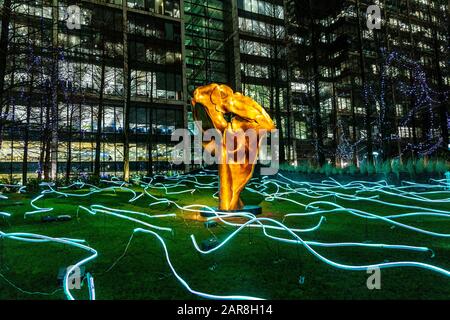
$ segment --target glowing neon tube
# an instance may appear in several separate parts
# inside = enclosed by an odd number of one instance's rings
[[[192,289],[189,285],[176,271],[171,262],[166,245],[163,239],[156,233],[150,230],[142,229],[143,228],[138,228],[133,231],[139,233],[144,233],[149,234],[157,238],[163,248],[165,255],[166,260],[172,272],[179,282],[190,292],[198,296],[209,299],[215,299],[238,300],[262,300],[259,298],[249,296],[237,295],[224,296],[216,295],[205,293],[198,291]]]
[[[10,238],[13,240],[36,243],[37,242],[33,240],[44,240],[44,242],[54,242],[64,244],[78,248],[88,251],[91,255],[83,260],[79,261],[69,268],[68,269],[64,277],[63,284],[63,289],[66,296],[69,300],[74,300],[69,288],[69,281],[68,277],[75,269],[80,267],[81,265],[85,264],[94,259],[99,255],[96,250],[92,248],[82,244],[78,242],[72,241],[62,238],[55,238],[47,236],[37,234],[29,233],[15,233],[11,234],[5,233],[0,231],[0,236],[4,238]],[[43,241],[36,241],[41,242]]]

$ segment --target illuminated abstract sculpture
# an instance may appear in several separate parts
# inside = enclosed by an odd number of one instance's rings
[[[232,90],[227,85],[211,84],[197,88],[194,92],[192,101],[194,118],[202,123],[202,132],[214,128],[221,137],[220,142],[212,140],[203,147],[213,153],[217,145],[219,150],[219,177],[220,181],[219,192],[219,210],[228,211],[239,210],[243,208],[243,203],[240,198],[240,194],[253,174],[261,140],[265,136],[266,132],[275,129],[275,125],[266,111],[252,99]],[[234,149],[230,149],[226,141],[230,138],[237,141]],[[248,136],[248,132],[256,132],[256,143],[252,143]],[[244,154],[244,161],[234,161],[236,154]]]

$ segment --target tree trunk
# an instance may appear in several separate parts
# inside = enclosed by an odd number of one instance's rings
[[[440,103],[438,110],[440,122],[441,135],[443,141],[442,150],[448,150],[449,141],[448,120],[448,115],[449,103],[444,94],[445,90],[440,63],[440,49],[437,32],[436,28],[433,28],[433,45],[434,57],[435,73],[436,71],[435,77],[437,81],[437,84],[440,95],[439,101]],[[429,2],[428,7],[429,22],[432,24],[430,3]]]
[[[356,126],[357,121],[356,120],[356,113],[355,109],[356,105],[355,92],[354,94],[355,83],[353,77],[351,80],[351,100],[352,104],[351,108],[352,124],[352,129],[353,153],[352,162],[356,167],[358,163],[357,137],[357,133]]]
[[[275,87],[275,112],[277,125],[279,132],[280,137],[279,148],[279,160],[281,163],[285,162],[286,157],[285,154],[284,131],[281,114],[280,101],[280,73],[278,61],[279,49],[277,40],[275,37],[274,46],[274,57],[273,55],[274,62],[273,69],[274,67],[274,72],[272,81]],[[273,33],[276,38],[276,29],[274,24]],[[275,12],[272,13],[275,14]]]
[[[4,83],[5,79],[7,58],[8,44],[8,35],[11,12],[11,0],[4,0],[2,10],[2,16],[0,42],[0,149],[2,145],[3,128],[4,122],[3,112],[4,96]]]
[[[71,169],[71,165],[72,147],[73,121],[73,109],[70,109],[70,113],[68,125],[69,129],[69,134],[68,132],[69,137],[68,141],[67,152],[66,172],[65,176],[66,182],[67,183],[69,183],[70,179]]]
[[[100,177],[101,161],[100,157],[101,151],[101,140],[102,136],[103,116],[104,110],[103,112],[104,97],[105,75],[105,70],[106,66],[105,59],[105,53],[103,48],[103,54],[101,68],[101,74],[99,90],[99,101],[97,121],[96,145],[95,151],[94,172],[94,179],[99,182]]]
[[[123,71],[124,75],[124,117],[123,144],[124,142],[123,153],[124,160],[123,167],[123,177],[124,181],[129,181],[130,173],[129,145],[129,118],[130,110],[131,88],[131,72],[129,62],[129,51],[127,31],[128,30],[127,19],[127,5],[124,0],[122,5],[123,13],[123,43],[124,63],[124,67]]]
[[[416,131],[417,126],[416,121],[416,113],[414,109],[415,107],[415,100],[416,98],[414,92],[412,92],[409,103],[409,108],[408,112],[412,110],[411,120],[412,134],[413,142],[413,146],[411,149],[411,156],[413,161],[415,161],[416,155],[414,148],[417,144],[417,135]],[[410,0],[407,0],[407,12],[409,29],[409,35],[410,41],[412,48],[411,53],[411,57],[410,55],[411,60],[415,61],[417,55],[415,50],[416,46],[413,35],[411,17],[411,13]],[[414,82],[412,69],[409,71],[410,85],[412,86]]]
[[[332,154],[332,164],[336,167],[339,160],[338,157],[339,134],[338,121],[338,107],[336,97],[336,77],[335,79],[336,71],[334,66],[331,68],[332,72],[332,113],[331,118],[332,121],[331,126],[333,130]],[[330,43],[330,38],[328,35],[328,40]],[[332,57],[328,56],[329,60]]]
[[[358,44],[359,53],[360,69],[360,73],[362,85],[361,87],[363,92],[364,99],[366,107],[365,128],[366,126],[366,144],[367,158],[367,162],[371,164],[373,163],[373,148],[372,127],[371,122],[372,110],[370,101],[368,101],[368,98],[364,92],[367,88],[367,83],[365,70],[365,66],[363,46],[363,41],[361,27],[360,2],[359,0],[356,2],[357,20]]]
[[[323,143],[323,133],[321,113],[320,107],[320,90],[319,86],[320,84],[319,80],[320,74],[318,56],[317,40],[316,27],[312,10],[311,1],[308,2],[308,7],[310,22],[311,35],[313,63],[314,90],[314,101],[313,122],[315,127],[316,133],[316,146],[317,160],[319,165],[323,166],[325,162],[325,159]]]
[[[31,109],[31,105],[33,100],[33,90],[34,86],[33,81],[34,83],[34,77],[33,68],[31,67],[30,83],[29,85],[28,100],[26,112],[26,123],[24,135],[24,147],[23,152],[22,175],[22,185],[26,185],[27,183],[28,161],[29,139],[30,125]]]
[[[51,115],[50,117],[51,110],[50,103],[47,102],[46,113],[46,120],[43,141],[44,139],[43,150],[43,166],[44,180],[48,181],[50,178],[50,159],[51,137]]]
[[[68,144],[68,149],[66,167],[66,173],[65,178],[67,183],[70,181],[71,167],[72,146],[72,144],[71,139],[69,139]],[[72,129],[70,129],[69,132],[69,138],[72,134]]]
[[[58,34],[58,21],[59,17],[58,0],[53,0],[52,17],[52,22],[53,26],[52,31],[52,58],[51,101],[50,145],[49,148],[50,156],[49,154],[50,170],[50,178],[55,180],[57,179],[58,163],[57,164],[58,156],[58,101],[59,79],[59,71]]]
[[[129,146],[129,123],[130,105],[131,91],[130,93],[131,73],[129,69],[127,72],[128,83],[128,87],[126,91],[126,101],[124,109],[124,130],[123,134],[124,138],[124,154],[123,175],[124,181],[129,181],[130,175],[130,169]]]
[[[153,111],[154,110],[150,109],[149,120],[150,125],[148,134],[147,135],[148,160],[147,169],[147,176],[152,176],[153,174],[153,161],[152,157],[153,139],[153,127],[152,129],[154,119],[153,116]],[[153,94],[154,84],[153,77],[154,73],[155,72],[151,71],[150,98],[150,102],[153,109]],[[154,54],[152,50],[151,61],[153,65],[154,63]]]

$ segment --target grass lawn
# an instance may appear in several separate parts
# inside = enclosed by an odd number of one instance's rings
[[[60,237],[83,239],[100,254],[97,258],[85,266],[94,277],[97,299],[199,299],[181,285],[169,268],[161,245],[156,238],[145,234],[135,234],[129,242],[134,229],[142,226],[134,222],[102,214],[93,215],[78,209],[79,204],[88,207],[93,204],[119,209],[138,211],[150,214],[175,213],[176,217],[150,219],[139,217],[144,221],[160,226],[173,228],[173,232],[155,231],[164,238],[174,268],[194,290],[217,295],[244,295],[272,299],[450,299],[450,278],[431,271],[412,267],[381,269],[381,290],[369,290],[365,284],[370,275],[365,271],[349,271],[334,268],[316,258],[302,246],[278,242],[267,238],[259,228],[246,228],[222,248],[208,255],[197,253],[189,236],[194,234],[198,242],[213,237],[223,239],[236,229],[221,223],[215,228],[205,229],[204,219],[195,214],[184,212],[173,205],[162,204],[150,207],[151,198],[144,196],[132,203],[127,202],[133,196],[127,191],[106,191],[85,197],[64,197],[50,193],[35,203],[40,207],[54,207],[53,211],[24,217],[25,212],[34,210],[29,203],[37,194],[7,193],[8,199],[0,199],[0,211],[12,213],[11,217],[0,220],[0,230],[6,233],[25,232]],[[364,247],[326,248],[314,247],[319,253],[336,262],[353,265],[400,261],[418,261],[450,270],[450,238],[427,235],[398,227],[379,220],[369,220],[345,213],[326,214],[326,221],[317,231],[299,234],[303,239],[325,242],[361,242],[423,246],[434,250],[434,258],[430,253]],[[63,291],[58,289],[57,280],[58,268],[72,265],[88,255],[82,250],[54,243],[33,244],[9,239],[0,239],[0,299],[66,299]],[[245,190],[241,195],[245,203],[263,206],[263,216],[282,221],[284,214],[305,212],[303,207],[284,200],[266,201],[263,196]],[[166,195],[162,189],[148,189],[152,195],[175,201],[181,206],[196,204],[215,206],[218,202],[213,197],[214,189],[199,189],[192,194]],[[364,200],[349,201],[330,198],[324,200],[381,215],[412,212],[411,209],[396,208]],[[436,232],[450,233],[450,219],[445,217],[413,216],[396,221]],[[365,192],[363,196],[378,195],[380,200],[450,211],[450,203],[426,203],[373,192]],[[317,224],[321,216],[291,217],[284,222],[288,227],[309,228]],[[40,218],[44,215],[58,215],[67,214],[73,217],[72,221],[43,223]],[[81,290],[71,290],[77,299],[88,299],[88,293],[85,285]],[[316,200],[303,196],[290,194],[288,198],[305,204]],[[450,197],[450,191],[436,194],[426,194],[428,198],[442,199]],[[83,194],[89,189],[61,191]],[[289,237],[285,232],[270,232],[278,236]],[[336,188],[340,192],[354,194],[351,190]],[[187,182],[185,187],[175,189],[191,188],[195,185]],[[202,181],[211,182],[212,178],[203,177]],[[135,191],[142,192],[142,187],[134,186]],[[53,294],[30,294],[30,292],[51,293]],[[127,253],[119,260],[128,245]],[[233,222],[245,222],[244,218]],[[28,292],[23,294],[17,287]]]

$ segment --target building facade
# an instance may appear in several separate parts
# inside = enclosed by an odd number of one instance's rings
[[[414,157],[446,152],[448,142],[448,96],[442,93],[449,90],[449,4],[447,0],[323,1],[294,0],[42,0],[2,0],[2,29],[0,45],[1,106],[0,113],[0,176],[22,178],[39,176],[45,178],[68,177],[81,174],[140,175],[185,170],[169,162],[174,143],[170,134],[177,128],[188,128],[195,132],[189,101],[194,88],[211,82],[224,83],[252,98],[266,108],[280,130],[280,160],[293,164],[305,161],[321,164],[329,162],[341,166],[377,158]],[[382,10],[381,29],[369,29],[366,12],[370,4],[377,4]],[[80,9],[80,28],[73,26],[68,11],[72,4]]]
[[[11,14],[7,16],[9,26],[2,110],[3,119],[2,144],[0,151],[0,170],[2,174],[13,175],[26,172],[33,176],[39,174],[46,178],[91,173],[95,171],[96,156],[99,164],[98,172],[121,176],[123,172],[145,174],[170,171],[169,157],[173,143],[169,140],[172,130],[185,127],[186,102],[185,71],[182,56],[184,52],[184,30],[183,15],[179,1],[82,1],[40,0],[36,1],[13,1],[2,3],[10,6]],[[81,16],[79,28],[71,26],[67,16],[68,7],[75,4],[79,7]]]
[[[297,159],[317,158],[320,163],[328,161],[341,165],[369,160],[415,157],[438,155],[448,158],[448,137],[449,101],[447,93],[449,88],[449,4],[447,0],[441,1],[410,0],[400,1],[299,1],[289,1],[290,32],[292,39],[290,55],[291,79],[294,119],[294,135],[300,139],[297,149]],[[371,28],[373,21],[368,21],[367,8],[375,3],[381,10],[381,29]]]

